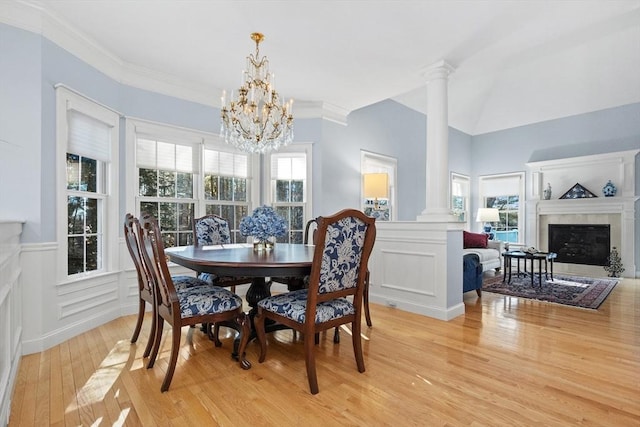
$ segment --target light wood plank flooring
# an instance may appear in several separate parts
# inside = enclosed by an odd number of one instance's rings
[[[357,373],[348,331],[342,331],[342,343],[334,346],[331,333],[323,336],[317,350],[320,393],[314,396],[309,393],[304,364],[302,341],[284,330],[270,336],[266,362],[258,364],[258,345],[250,342],[247,355],[254,367],[245,372],[230,358],[231,332],[218,349],[198,330],[184,329],[180,356],[170,391],[160,394],[160,386],[166,369],[170,342],[166,329],[160,357],[153,369],[144,369],[142,356],[150,322],[147,318],[138,344],[128,342],[135,322],[135,316],[125,316],[38,354],[23,356],[11,405],[10,426],[214,425],[233,426],[331,426],[346,425],[379,426],[629,426],[640,425],[640,280],[624,279],[597,311],[573,308],[487,293],[479,300],[473,291],[465,294],[466,315],[445,322],[372,304],[373,329],[364,327],[366,373]]]

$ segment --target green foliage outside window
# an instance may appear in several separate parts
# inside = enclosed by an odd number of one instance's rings
[[[67,274],[70,275],[97,270],[101,268],[99,254],[100,250],[99,246],[101,237],[99,226],[101,213],[99,209],[100,203],[98,198],[91,195],[96,195],[99,189],[98,171],[99,165],[98,161],[67,152],[67,189],[72,193],[67,196],[67,207],[68,211],[67,224],[67,242],[68,246],[67,257]]]
[[[153,215],[157,220],[162,233],[163,241],[165,247],[188,245],[192,244],[192,222],[194,211],[194,202],[182,202],[170,200],[160,201],[142,200],[140,204],[140,214],[147,213]],[[149,198],[162,199],[193,199],[193,174],[153,169],[139,168],[139,195]]]
[[[276,212],[287,221],[288,230],[288,234],[277,238],[277,242],[294,243],[303,243],[304,223],[304,209],[302,205],[287,205],[289,204],[304,202],[304,180],[292,180],[280,179],[275,181]]]

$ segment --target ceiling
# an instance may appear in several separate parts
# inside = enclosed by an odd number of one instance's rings
[[[218,106],[221,89],[237,89],[246,57],[255,50],[249,34],[258,30],[266,35],[259,52],[269,58],[272,71],[276,74],[276,88],[285,98],[294,97],[296,104],[314,101],[344,113],[390,98],[426,113],[425,69],[443,59],[455,69],[449,80],[449,125],[472,135],[628,104],[640,102],[640,0],[565,0],[501,0],[349,1],[327,0],[318,1],[116,0],[72,0],[18,2],[38,9],[51,20],[73,29],[73,37],[85,39],[98,50],[120,62],[123,67],[172,82],[174,87],[195,88],[214,105]]]

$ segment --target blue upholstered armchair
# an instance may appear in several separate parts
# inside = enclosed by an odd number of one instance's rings
[[[473,290],[475,290],[478,296],[481,297],[483,274],[483,268],[478,255],[473,253],[463,255],[463,292],[467,292]]]

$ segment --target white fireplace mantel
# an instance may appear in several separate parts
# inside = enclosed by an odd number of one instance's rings
[[[548,250],[547,226],[550,223],[595,224],[606,223],[611,225],[611,246],[618,246],[625,271],[623,275],[627,277],[637,277],[636,262],[636,251],[640,250],[636,243],[636,207],[640,198],[636,195],[636,167],[639,150],[528,163],[530,185],[527,188],[526,217],[526,228],[527,244],[544,250]],[[577,182],[599,197],[576,199],[561,199],[559,198]],[[567,272],[591,275],[604,273],[601,267],[572,265],[565,265]],[[601,189],[609,179],[619,188],[615,197],[603,197]],[[542,190],[549,183],[554,191],[550,200],[541,200]]]

